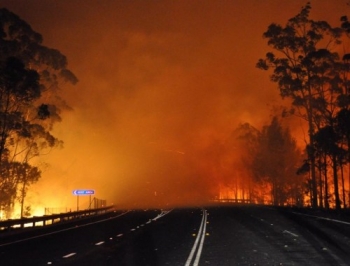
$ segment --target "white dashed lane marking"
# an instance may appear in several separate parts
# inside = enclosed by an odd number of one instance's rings
[[[64,258],[68,258],[73,256],[77,254],[75,253],[70,253],[62,257]]]
[[[325,217],[318,216],[305,214],[296,212],[292,212],[292,213],[303,216],[310,217],[317,219],[329,221],[333,222],[338,223],[349,225],[350,225],[350,222],[334,219],[332,219]]]
[[[284,230],[283,233],[286,233],[293,236],[294,237],[298,237],[298,235],[291,232],[287,230]]]

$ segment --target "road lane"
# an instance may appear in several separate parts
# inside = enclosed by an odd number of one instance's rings
[[[238,207],[221,207],[209,208],[210,218],[210,225],[207,229],[211,236],[206,240],[200,265],[271,265],[349,265],[350,257],[346,253],[340,254],[336,247],[330,243],[326,243],[320,236],[320,232],[314,234],[304,227],[307,225],[305,219],[298,220],[288,211],[282,212],[274,208],[257,206],[250,206]],[[350,248],[348,244],[342,248]]]
[[[17,240],[18,236],[14,236],[13,245],[7,237],[7,244],[3,243],[0,247],[0,257],[1,265],[47,265],[48,263],[57,265],[61,263],[67,263],[74,258],[88,252],[97,247],[99,247],[94,244],[103,241],[112,241],[109,239],[118,239],[117,235],[123,234],[119,238],[125,237],[130,229],[150,220],[158,215],[159,211],[149,210],[151,211],[133,211],[121,216],[118,214],[114,215],[111,213],[109,218],[104,217],[100,222],[76,225],[61,230],[57,230],[53,227],[49,233],[47,232],[40,237],[31,237],[21,241]]]
[[[198,209],[175,209],[165,215],[152,220],[151,222],[137,230],[129,237],[125,237],[121,242],[108,246],[101,247],[100,251],[89,254],[86,254],[84,258],[72,261],[72,265],[129,265],[133,266],[146,265],[156,266],[159,265],[184,266],[194,244],[202,219],[202,211],[199,207]]]

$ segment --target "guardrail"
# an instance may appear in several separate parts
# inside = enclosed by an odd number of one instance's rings
[[[4,230],[9,230],[12,228],[22,228],[27,227],[44,226],[58,222],[66,221],[81,218],[88,216],[100,214],[104,213],[108,211],[114,207],[110,206],[108,207],[79,211],[65,213],[49,215],[39,216],[35,216],[30,218],[12,219],[7,220],[3,221],[0,221],[0,232]]]
[[[213,200],[214,202],[225,203],[240,203],[249,204],[251,203],[250,199],[237,199],[228,198],[224,199],[217,199]]]

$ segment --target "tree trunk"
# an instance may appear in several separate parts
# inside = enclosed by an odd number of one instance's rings
[[[336,210],[340,210],[341,208],[341,206],[339,194],[338,182],[337,165],[337,160],[336,155],[332,155],[333,172],[334,190],[335,198]]]
[[[350,209],[350,161],[348,164],[348,198],[349,204],[348,205]]]
[[[350,144],[350,140],[349,135],[347,139],[348,147],[348,200],[349,204],[348,205],[350,209],[350,147],[349,149]]]
[[[344,210],[346,207],[346,200],[345,187],[344,176],[343,165],[341,165],[341,175],[342,189],[343,205]]]
[[[26,194],[25,190],[26,186],[26,182],[23,182],[23,185],[21,193],[21,214],[20,212],[21,216],[19,217],[23,218],[24,206],[25,192]]]
[[[314,138],[313,136],[314,132],[314,128],[311,109],[308,112],[309,126],[309,130],[310,150],[308,154],[310,161],[311,181],[312,189],[311,194],[312,192],[312,207],[317,209],[318,205],[317,199],[318,201],[317,190],[316,171],[315,154],[314,149]],[[311,96],[311,91],[310,94]]]
[[[319,195],[319,204],[320,208],[324,209],[323,208],[323,193],[322,176],[322,163],[320,158],[319,163],[319,190],[320,188]]]
[[[249,203],[252,203],[252,190],[251,181],[250,179],[248,184],[249,188]]]
[[[327,168],[327,159],[325,156],[324,163],[324,169],[325,185],[325,207],[328,211],[329,207],[329,203],[328,199],[329,199],[328,187],[328,183]]]
[[[277,191],[275,190],[277,190],[276,186],[276,182],[274,180],[273,182],[273,192],[272,190],[273,194],[273,205],[276,206],[278,205],[277,196]]]

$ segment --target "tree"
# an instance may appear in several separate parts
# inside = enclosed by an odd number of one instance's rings
[[[340,44],[340,40],[343,31],[339,28],[334,28],[324,21],[316,21],[309,19],[311,6],[308,2],[296,16],[289,19],[285,27],[279,25],[274,23],[269,26],[267,31],[263,35],[268,41],[269,46],[275,49],[280,57],[271,52],[267,53],[265,59],[260,59],[257,64],[258,68],[265,70],[272,68],[274,73],[271,76],[271,80],[277,83],[280,93],[283,98],[287,97],[293,99],[293,108],[290,110],[295,114],[303,118],[308,122],[309,144],[308,155],[310,166],[312,190],[312,207],[318,207],[317,196],[316,165],[315,154],[314,139],[316,130],[325,124],[329,124],[336,112],[335,99],[337,98],[334,94],[339,89],[339,76],[337,70],[339,69],[338,54],[329,50]]]
[[[251,182],[253,178],[252,178],[255,172],[254,169],[253,161],[257,151],[258,146],[258,142],[260,134],[260,131],[248,123],[244,123],[239,125],[233,133],[234,141],[238,147],[237,147],[240,152],[240,161],[235,164],[242,165],[245,169],[245,171],[250,178],[249,183],[249,192],[250,202],[257,201],[255,202],[264,203],[264,190],[260,186],[258,190],[254,192],[254,187]]]
[[[277,117],[273,117],[271,123],[263,128],[259,137],[257,151],[253,161],[256,181],[259,183],[267,182],[270,186],[271,190],[271,197],[273,205],[283,205],[287,203],[295,205],[301,205],[303,201],[302,196],[302,182],[297,174],[297,167],[301,159],[301,153],[297,146],[295,141],[292,137],[288,128],[284,129]]]
[[[345,150],[339,145],[340,139],[340,135],[336,132],[334,127],[329,126],[325,126],[316,133],[314,138],[316,150],[322,152],[325,156],[329,156],[332,166],[333,174],[336,178],[334,180],[334,187],[335,199],[337,208],[340,208],[340,201],[338,185],[337,170],[338,165],[341,164],[344,153],[345,155]]]
[[[0,204],[10,207],[19,193],[23,214],[24,199],[29,185],[39,180],[41,173],[38,168],[29,164],[30,159],[63,143],[50,133],[54,123],[60,121],[60,108],[65,108],[65,103],[59,96],[59,84],[63,82],[76,83],[78,78],[67,68],[67,58],[57,50],[49,48],[42,44],[43,40],[41,35],[33,30],[30,25],[8,10],[1,7],[0,12],[0,175]]]
[[[343,107],[337,114],[335,121],[335,129],[338,134],[341,143],[344,156],[343,157],[343,163],[347,163],[348,165],[348,205],[350,208],[350,148],[349,150],[350,144],[350,111],[347,107]],[[345,196],[345,192],[344,185],[343,183],[343,197]],[[343,200],[345,205],[345,197]],[[342,173],[343,175],[343,170]]]

